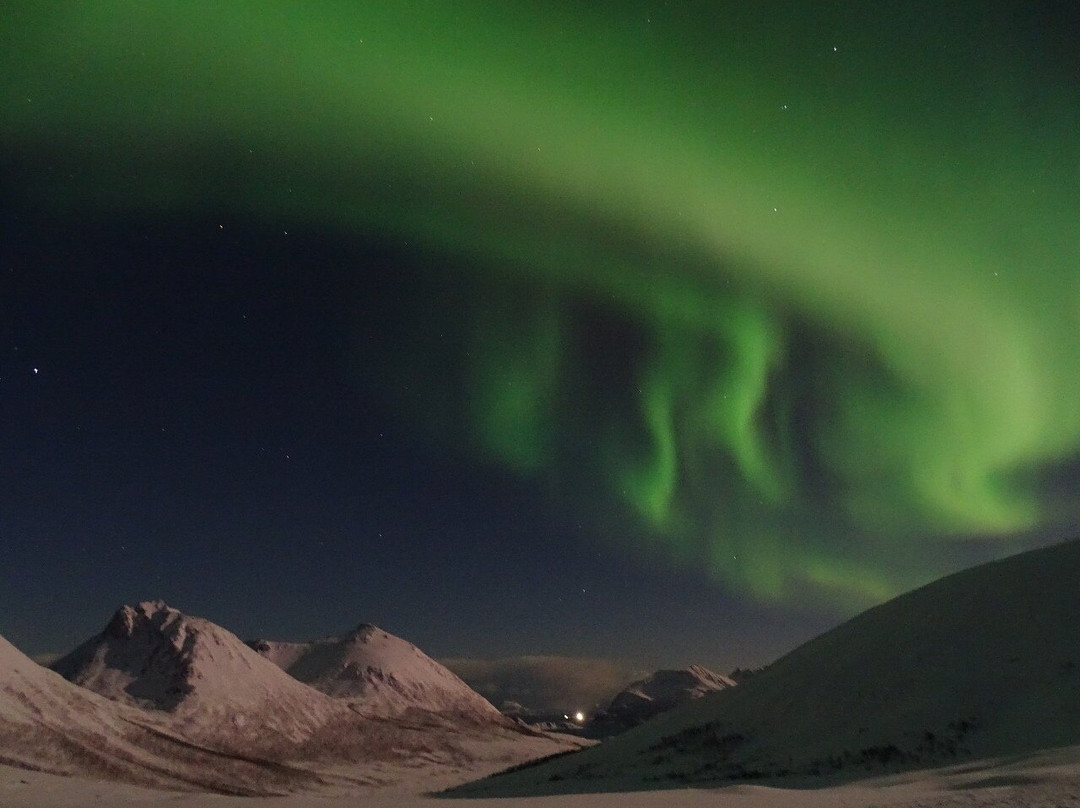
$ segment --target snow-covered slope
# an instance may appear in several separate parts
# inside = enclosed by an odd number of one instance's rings
[[[258,640],[249,643],[253,649],[295,678],[332,697],[348,700],[354,707],[370,714],[392,715],[414,708],[430,712],[451,713],[483,721],[501,720],[500,712],[449,670],[426,655],[415,646],[374,626],[362,625],[348,634],[299,643]]]
[[[501,795],[643,787],[789,775],[853,777],[888,768],[911,768],[1080,743],[1080,541],[1022,554],[955,574],[872,609],[800,647],[744,683],[675,709],[590,750],[467,787],[467,792]]]
[[[176,789],[201,789],[237,794],[271,794],[322,786],[328,780],[308,771],[215,753],[174,737],[168,726],[137,709],[114,703],[67,681],[55,673],[36,664],[0,637],[0,763],[59,774],[101,777],[143,785]]]
[[[231,751],[261,754],[283,754],[309,743],[328,726],[350,723],[352,716],[345,706],[300,683],[250,649],[232,633],[206,620],[185,615],[158,600],[120,608],[102,632],[50,666],[68,680],[121,703],[171,712],[171,724],[193,740]]]
[[[186,615],[158,601],[120,608],[104,630],[52,665],[80,688],[43,669],[39,669],[56,683],[109,716],[117,714],[200,753],[272,768],[278,780],[304,787],[304,777],[314,786],[351,790],[400,786],[403,781],[421,781],[442,788],[488,772],[573,748],[573,742],[517,726],[480,699],[488,713],[411,710],[394,714],[360,709],[350,700],[333,698],[299,681],[240,641],[235,635],[209,621]],[[33,767],[35,756],[9,761]]]
[[[595,737],[611,735],[622,732],[680,704],[700,698],[708,693],[719,691],[736,685],[731,679],[701,666],[693,665],[687,668],[671,670],[659,670],[649,676],[632,683],[614,697],[606,708],[595,715],[588,724],[587,731]]]

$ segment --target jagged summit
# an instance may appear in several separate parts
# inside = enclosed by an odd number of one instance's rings
[[[207,621],[188,617],[159,600],[121,606],[114,614],[102,632],[52,664],[52,669],[71,681],[115,700],[140,706],[166,710],[175,709],[193,689],[198,665],[197,645],[213,637],[215,627]]]
[[[105,634],[117,638],[130,637],[135,633],[137,626],[148,621],[156,621],[158,625],[163,625],[169,621],[174,621],[182,617],[180,612],[170,607],[162,600],[142,601],[135,606],[124,605],[116,611],[106,627]]]
[[[272,735],[283,743],[298,743],[341,714],[341,706],[292,678],[254,652],[229,631],[205,619],[189,616],[158,600],[120,607],[103,630],[50,667],[72,682],[121,703],[176,713],[188,736],[230,746],[232,739],[264,740]]]
[[[426,655],[414,645],[373,625],[363,623],[349,633],[298,643],[257,640],[250,643],[253,649],[297,679],[335,698],[348,700],[356,707],[370,713],[391,714],[414,708],[436,713],[454,713],[485,720],[499,720],[500,715],[494,707],[449,670]]]

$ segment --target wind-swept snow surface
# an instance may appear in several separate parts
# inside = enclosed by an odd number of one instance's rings
[[[1080,743],[1080,542],[1072,542],[1019,555],[955,574],[872,609],[800,647],[743,684],[679,707],[592,749],[464,788],[466,794],[510,795],[659,787],[667,785],[715,783],[744,778],[853,778],[887,770],[934,766],[969,759]]]
[[[968,808],[1059,808],[1080,805],[1080,748],[1071,748],[1019,760],[989,761],[984,765],[967,765],[943,770],[912,772],[836,786],[813,788],[783,788],[744,784],[705,789],[684,788],[677,791],[554,796],[530,798],[513,802],[479,799],[439,799],[412,793],[372,793],[361,796],[293,795],[273,800],[274,808],[502,808],[506,804],[518,808],[756,808]],[[0,766],[0,805],[22,808],[84,808],[90,804],[116,808],[252,808],[252,799],[195,794],[175,794],[76,778],[63,778]]]
[[[297,679],[332,697],[349,700],[356,708],[370,714],[391,715],[410,709],[439,713],[450,713],[485,721],[501,721],[500,712],[449,670],[426,655],[415,646],[374,626],[362,625],[349,634],[300,643],[259,640],[249,643],[253,649]]]

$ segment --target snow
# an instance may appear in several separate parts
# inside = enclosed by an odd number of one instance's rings
[[[364,624],[345,636],[334,636],[303,643],[294,643],[259,640],[249,643],[258,653],[297,679],[332,697],[346,699],[365,713],[391,715],[410,709],[453,713],[479,720],[498,720],[500,715],[494,707],[449,670],[426,655],[415,646],[376,627]]]
[[[684,694],[690,698],[698,698],[709,692],[722,690],[735,685],[733,680],[699,665],[692,665],[687,668],[675,670],[661,670],[629,686],[627,690],[651,700],[662,701],[682,698]]]
[[[552,796],[502,800],[442,799],[419,794],[374,792],[361,796],[306,793],[258,800],[258,804],[278,808],[493,808],[500,805],[515,808],[837,808],[972,808],[1057,808],[1080,805],[1080,747],[1071,747],[1017,759],[989,760],[979,764],[880,777],[849,784],[811,789],[780,788],[740,784],[716,788]],[[254,802],[250,798],[153,790],[113,782],[51,775],[0,765],[0,805],[24,808],[82,808],[91,804],[114,808],[250,808]]]
[[[889,771],[935,766],[1080,743],[1080,634],[1074,626],[1080,611],[1080,542],[1070,542],[964,571],[878,606],[800,647],[744,683],[681,706],[584,752],[468,787],[463,793],[503,796],[652,787],[663,784],[712,785],[747,777],[785,784],[848,780]]]
[[[51,666],[74,683],[121,703],[170,712],[173,724],[186,738],[243,754],[274,754],[285,748],[313,740],[318,732],[332,724],[346,724],[353,719],[345,706],[301,684],[251,650],[233,634],[205,619],[189,617],[159,601],[122,607],[105,629]]]
[[[93,804],[195,808],[244,804],[221,793],[282,795],[259,802],[289,808],[353,806],[516,806],[536,808],[735,806],[951,808],[955,806],[1080,806],[1080,635],[1073,625],[1080,608],[1080,542],[1072,542],[965,571],[874,608],[803,646],[737,686],[694,700],[593,748],[483,780],[491,772],[574,747],[574,742],[498,723],[474,724],[452,714],[415,709],[391,715],[358,712],[348,699],[336,700],[289,677],[223,629],[153,602],[122,610],[104,633],[75,651],[83,676],[119,698],[113,702],[41,668],[0,638],[0,765],[0,788],[0,804],[36,808]],[[300,700],[304,716],[330,716],[310,736],[266,757],[244,752],[248,737],[232,728],[211,743],[192,742],[185,716],[203,714],[188,704],[212,709],[210,695],[267,722],[261,699],[290,693]],[[452,799],[421,795],[469,781]],[[140,663],[134,648],[155,650]],[[748,772],[759,779],[731,782]]]
[[[696,664],[684,669],[659,670],[649,676],[632,683],[613,697],[609,705],[595,716],[587,729],[596,736],[608,735],[623,731],[675,706],[736,685],[735,681]]]
[[[51,690],[25,688],[13,693],[9,712],[17,718],[16,710],[45,712],[52,733],[41,742],[43,758],[71,743],[67,730],[78,731],[84,713],[112,724],[87,730],[85,750],[112,743],[113,726],[121,726],[121,745],[130,746],[129,727],[138,726],[162,741],[151,746],[151,752],[165,744],[166,762],[177,744],[201,753],[204,772],[184,774],[194,783],[224,791],[232,789],[228,779],[241,761],[240,791],[247,793],[285,793],[299,789],[328,788],[350,793],[377,788],[392,788],[403,782],[424,782],[431,788],[445,788],[533,759],[580,746],[580,742],[518,727],[477,696],[488,713],[468,715],[413,708],[392,716],[357,709],[350,701],[329,696],[297,680],[223,628],[155,601],[120,608],[104,630],[52,665],[73,682],[41,668],[7,644],[0,659],[15,674],[23,670],[38,678],[46,677]],[[172,766],[147,753],[127,767],[127,781],[173,784],[155,773]],[[63,773],[106,773],[103,767],[45,767]],[[0,760],[32,767],[36,756]],[[56,701],[78,705],[52,717]],[[265,770],[274,774],[263,776],[264,787],[256,775]]]
[[[280,793],[326,785],[331,781],[316,773],[284,765],[267,766],[263,761],[246,759],[198,746],[176,736],[169,726],[144,711],[111,701],[70,683],[57,674],[36,664],[0,637],[0,762],[58,774],[93,776],[126,782],[178,789],[213,790],[238,794]],[[11,803],[0,797],[0,806]]]

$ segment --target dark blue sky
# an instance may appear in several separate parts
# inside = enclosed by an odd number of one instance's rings
[[[375,622],[440,655],[492,656],[537,653],[620,657],[642,666],[704,661],[722,667],[764,662],[828,623],[828,616],[791,618],[777,609],[753,607],[726,596],[703,575],[628,554],[587,515],[558,510],[542,490],[429,437],[410,434],[366,378],[381,358],[363,353],[367,312],[394,305],[385,252],[357,243],[327,247],[324,235],[275,233],[206,224],[171,227],[137,221],[55,229],[22,216],[3,243],[2,322],[3,509],[0,513],[3,634],[30,653],[64,650],[99,627],[119,603],[159,597],[244,635],[301,638],[339,631],[361,621]]]
[[[27,4],[9,9],[0,39],[0,634],[30,653],[64,650],[101,626],[120,603],[156,597],[250,637],[305,638],[372,621],[438,655],[566,654],[623,657],[639,667],[696,662],[723,668],[764,663],[843,617],[957,568],[1069,536],[1080,513],[1080,288],[1076,236],[1080,155],[1074,2],[751,4],[729,1],[515,4],[479,1],[287,5],[192,0],[181,9],[155,4]]]

